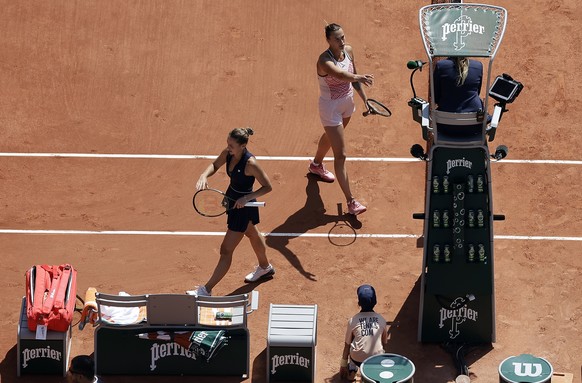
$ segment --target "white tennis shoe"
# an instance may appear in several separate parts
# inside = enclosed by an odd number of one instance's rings
[[[273,266],[270,264],[265,268],[263,268],[258,265],[256,266],[254,271],[248,274],[245,278],[245,282],[254,282],[264,277],[266,277],[274,274],[275,270]]]
[[[189,290],[185,292],[189,295],[193,295],[197,297],[202,296],[211,296],[210,291],[209,293],[204,285],[200,286],[198,286],[193,290]]]

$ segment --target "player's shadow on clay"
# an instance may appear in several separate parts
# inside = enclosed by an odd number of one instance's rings
[[[273,279],[275,277],[272,275],[268,275],[270,276],[263,277],[258,280],[254,282],[246,283],[242,286],[232,291],[232,292],[226,295],[230,296],[242,294],[249,294],[254,290],[260,285]]]
[[[348,222],[355,228],[360,228],[361,224],[354,216],[347,214],[336,215],[327,214],[325,207],[320,195],[320,191],[318,183],[319,177],[312,174],[307,174],[306,198],[304,206],[288,217],[285,222],[278,226],[267,236],[266,240],[267,246],[280,252],[289,262],[293,266],[305,277],[311,280],[316,280],[316,276],[310,272],[304,269],[298,256],[288,247],[290,240],[295,237],[283,233],[294,233],[298,236],[316,228],[340,221]]]
[[[339,247],[351,246],[357,239],[357,229],[361,228],[361,222],[357,220],[356,216],[344,213],[342,209],[343,204],[338,202],[337,207],[338,213],[336,222],[328,232],[328,241],[333,245]]]

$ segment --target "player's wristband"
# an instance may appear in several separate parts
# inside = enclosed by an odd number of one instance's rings
[[[347,359],[343,359],[343,357],[340,361],[340,367],[348,367],[348,361]]]

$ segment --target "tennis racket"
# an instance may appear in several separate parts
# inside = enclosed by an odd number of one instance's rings
[[[221,191],[219,190],[209,188],[207,189],[203,189],[196,192],[193,197],[193,208],[201,215],[207,217],[216,217],[221,215],[234,208],[236,200],[228,197]],[[265,207],[265,202],[248,202],[244,207]]]
[[[365,117],[370,114],[374,115],[378,115],[386,117],[390,117],[392,113],[391,112],[386,106],[376,100],[370,98],[366,101],[366,105],[368,109],[367,111],[363,112],[363,116]]]

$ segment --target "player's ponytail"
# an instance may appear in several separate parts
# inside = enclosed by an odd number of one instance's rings
[[[249,136],[253,135],[254,133],[253,129],[249,127],[244,127],[246,128],[236,128],[232,130],[229,134],[229,136],[233,139],[239,144],[243,145],[248,143]]]

